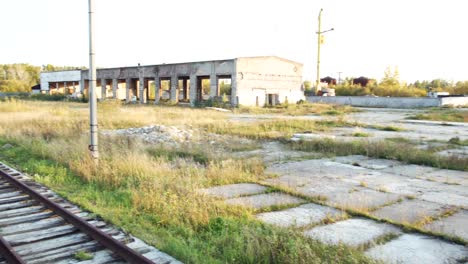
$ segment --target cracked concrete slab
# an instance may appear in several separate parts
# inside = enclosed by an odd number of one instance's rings
[[[414,224],[422,221],[429,217],[432,217],[441,215],[449,210],[453,209],[453,207],[443,205],[435,203],[424,201],[417,199],[411,200],[405,200],[399,203],[396,203],[379,209],[371,213],[374,216],[384,219],[388,219],[397,222]]]
[[[283,144],[278,142],[267,142],[262,145],[262,148],[250,151],[245,151],[234,153],[233,156],[240,157],[248,157],[259,156],[263,159],[265,163],[271,164],[276,163],[293,160],[301,159],[305,157],[311,158],[323,156],[319,153],[306,152],[298,151],[291,150]]]
[[[347,245],[356,247],[373,242],[380,237],[391,234],[399,234],[401,231],[394,226],[387,224],[381,223],[371,220],[355,218],[327,225],[315,227],[310,230],[304,232],[305,235],[312,238],[328,244],[335,244],[343,243]]]
[[[434,238],[426,236],[413,234],[405,234],[385,244],[376,246],[366,251],[366,255],[372,258],[383,261],[384,263],[395,264],[403,263],[408,264],[416,264],[427,263],[436,264],[459,263],[459,261],[468,259],[468,249],[463,246],[447,242]]]
[[[272,212],[261,213],[256,215],[257,219],[267,223],[282,227],[302,227],[310,225],[319,223],[326,219],[338,219],[343,217],[347,214],[334,208],[328,207],[310,203],[311,204],[305,204],[298,207],[290,208],[285,210]]]
[[[420,199],[428,201],[437,203],[450,205],[457,206],[467,209],[468,209],[468,200],[466,196],[463,196],[447,192],[427,192],[418,197],[420,198]]]
[[[424,229],[430,230],[436,232],[448,234],[459,237],[468,242],[468,211],[462,210],[452,215],[433,222],[428,224],[424,226]]]
[[[460,171],[452,170],[440,169],[442,170],[436,170],[432,172],[427,173],[421,176],[422,180],[423,179],[449,184],[458,184],[466,186],[468,186],[468,172],[464,171]]]
[[[346,156],[339,156],[332,159],[332,160],[336,162],[349,164],[358,163],[370,159],[366,156],[360,155],[350,155]]]
[[[316,180],[310,183],[301,185],[302,186],[296,186],[295,190],[300,193],[307,196],[312,197],[324,197],[329,198],[340,193],[349,193],[352,189],[356,187],[356,185],[348,183],[338,180],[331,180],[327,178],[323,178],[325,179]]]
[[[391,173],[405,176],[409,177],[416,178],[428,173],[435,171],[436,169],[432,167],[411,164],[409,165],[403,165],[390,167],[383,169],[383,171]]]
[[[393,167],[396,166],[400,166],[404,163],[398,162],[400,161],[381,159],[369,159],[359,162],[358,161],[359,166],[370,169],[379,170],[380,170]]]
[[[307,160],[296,162],[292,162],[279,164],[275,164],[267,168],[266,173],[275,173],[281,175],[292,175],[300,177],[306,177],[311,178],[316,177],[321,178],[326,177],[333,178],[337,178],[349,176],[361,172],[363,172],[367,169],[359,167],[332,161],[328,159],[318,159],[314,160]]]
[[[231,198],[240,196],[257,194],[265,192],[267,189],[267,187],[258,184],[250,183],[239,183],[241,184],[236,184],[217,186],[209,188],[201,189],[200,192],[204,194],[221,198]]]
[[[436,153],[439,155],[448,157],[453,156],[461,158],[467,158],[468,156],[468,146],[463,146],[463,147],[455,149],[449,149],[438,152]]]
[[[403,165],[404,164],[398,161],[383,159],[375,159],[360,155],[349,155],[351,156],[347,156],[337,157],[333,159],[333,160],[337,162],[349,164],[354,164],[361,167],[369,169],[378,170],[379,170],[399,165]]]
[[[305,202],[305,200],[297,197],[282,193],[270,193],[266,194],[261,194],[236,198],[232,198],[225,201],[227,204],[244,206],[256,209],[268,208],[274,206],[278,206],[297,205]]]
[[[370,211],[381,206],[395,202],[399,200],[401,196],[396,194],[377,191],[371,189],[363,188],[356,188],[346,193],[342,193],[328,194],[326,203],[332,206],[343,208],[347,208],[362,211]]]

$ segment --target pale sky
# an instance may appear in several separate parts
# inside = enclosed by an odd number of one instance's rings
[[[94,0],[96,4],[96,62],[99,67],[111,67],[145,65],[203,60],[228,59],[239,57],[273,55],[304,63],[304,79],[315,80],[317,52],[317,19],[320,8],[324,9],[322,17],[322,31],[332,27],[336,30],[325,34],[326,42],[321,51],[321,77],[329,76],[338,77],[359,76],[381,79],[386,66],[398,66],[401,78],[409,82],[441,78],[455,81],[468,79],[468,1],[460,0],[318,0],[172,0],[168,1],[146,0]],[[88,0],[1,0],[0,19],[2,37],[0,43],[0,64],[19,63],[88,66]]]

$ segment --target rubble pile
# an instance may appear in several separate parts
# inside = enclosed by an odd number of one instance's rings
[[[193,136],[194,132],[193,130],[183,130],[173,126],[155,125],[148,126],[139,128],[133,128],[103,131],[102,134],[105,135],[111,135],[126,136],[135,137],[140,139],[147,143],[154,144],[158,144],[162,143],[174,145],[187,142],[191,140]]]

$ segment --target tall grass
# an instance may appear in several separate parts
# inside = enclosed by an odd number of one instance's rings
[[[294,116],[301,115],[313,114],[326,115],[342,115],[353,112],[357,112],[360,111],[350,106],[338,105],[315,103],[302,102],[297,104],[283,104],[274,106],[266,107],[250,107],[242,106],[234,110],[235,113],[263,114],[282,114]]]
[[[363,155],[371,157],[397,160],[402,161],[407,163],[423,165],[447,169],[461,170],[468,171],[468,158],[448,157],[440,156],[425,150],[421,150],[409,144],[386,141],[375,142],[373,141],[357,141],[347,142],[329,139],[320,139],[322,140],[303,141],[290,143],[292,148],[296,150],[327,153],[340,156],[349,155]]]
[[[414,115],[408,117],[408,119],[425,120],[441,121],[452,122],[468,122],[468,111],[460,111],[451,109],[447,109],[441,108],[441,109],[426,111],[426,112]]]
[[[397,86],[369,85],[366,87],[362,87],[359,85],[341,85],[333,87],[337,96],[361,96],[372,95],[379,96],[402,97],[423,97],[427,95],[426,89],[413,87]]]
[[[256,182],[263,179],[263,163],[256,159],[235,159],[218,154],[211,144],[201,144],[195,148],[154,146],[126,137],[100,137],[99,146],[101,156],[98,167],[89,157],[87,148],[89,127],[87,105],[76,103],[33,102],[24,107],[19,102],[6,102],[1,106],[7,109],[17,107],[15,111],[0,111],[0,145],[10,143],[15,147],[0,150],[0,158],[19,165],[23,170],[32,174],[37,180],[50,186],[62,195],[153,244],[187,263],[308,263],[312,262],[343,263],[370,263],[361,253],[346,247],[327,246],[305,238],[298,232],[274,228],[257,222],[249,209],[227,206],[222,202],[198,193],[198,189],[214,185],[244,182]],[[103,130],[155,124],[175,125],[212,130],[231,129],[224,113],[189,108],[142,106],[122,106],[117,101],[99,105],[99,125]],[[262,128],[265,133],[272,128],[278,129],[286,134],[291,133],[292,129],[315,129],[316,124],[307,122],[291,125],[283,122],[266,125]]]

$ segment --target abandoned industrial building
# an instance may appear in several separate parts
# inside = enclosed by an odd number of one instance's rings
[[[222,100],[230,103],[234,106],[240,105],[255,106],[273,105],[287,102],[294,103],[305,98],[302,83],[302,76],[303,64],[274,56],[266,57],[247,57],[225,60],[220,60],[143,66],[97,69],[97,99],[104,100],[108,98],[124,100],[128,102],[151,103],[157,104],[163,101],[174,103],[185,102],[194,105],[198,102],[209,100]],[[41,93],[62,93],[71,95],[88,94],[89,86],[88,70],[71,70],[67,71],[45,72],[41,73]]]

